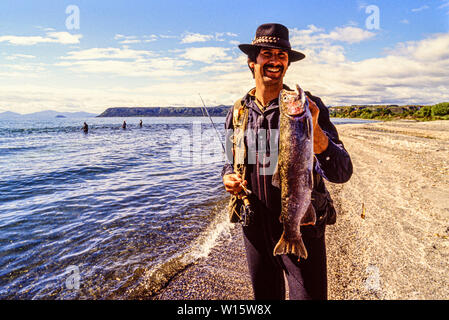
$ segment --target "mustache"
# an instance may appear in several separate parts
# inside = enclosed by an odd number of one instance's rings
[[[268,64],[264,65],[263,69],[266,70],[268,68],[279,68],[282,73],[284,69],[285,68],[281,65]]]

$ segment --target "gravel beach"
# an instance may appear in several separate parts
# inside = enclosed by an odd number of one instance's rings
[[[328,265],[329,299],[337,300],[384,299],[449,299],[449,121],[416,122],[400,121],[337,125],[340,137],[352,158],[355,172],[348,183],[340,185],[327,183],[337,208],[338,216],[336,225],[328,226],[326,234]],[[248,300],[253,298],[241,233],[241,226],[231,227],[230,233],[220,239],[208,256],[199,260],[174,277],[163,290],[149,299]]]

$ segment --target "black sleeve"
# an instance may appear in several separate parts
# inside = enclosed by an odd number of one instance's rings
[[[324,133],[328,136],[329,140],[328,148],[320,154],[316,154],[317,161],[316,168],[315,168],[318,173],[327,180],[334,183],[343,183],[348,181],[352,175],[353,168],[351,159],[342,142],[339,138],[337,130],[330,120],[329,112],[327,108],[319,97],[313,96],[310,92],[306,92],[307,96],[319,107],[320,111],[318,121],[319,124]]]

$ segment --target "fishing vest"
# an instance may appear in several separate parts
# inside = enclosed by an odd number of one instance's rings
[[[232,136],[233,148],[232,146],[233,160],[233,165],[234,173],[238,173],[244,180],[246,176],[246,168],[245,161],[247,154],[247,150],[244,142],[245,132],[247,128],[249,110],[244,101],[240,99],[235,102],[233,109],[233,125],[234,131]],[[231,223],[235,223],[240,222],[241,218],[240,213],[240,207],[244,204],[240,196],[241,195],[231,195],[229,206],[229,217]]]
[[[233,148],[232,146],[233,160],[233,165],[234,173],[238,173],[245,181],[246,177],[246,166],[245,162],[247,155],[247,149],[245,145],[245,133],[247,129],[249,110],[244,99],[239,99],[234,103],[233,110],[233,122],[232,120],[234,131],[232,136]],[[318,218],[317,216],[318,222],[323,222],[329,225],[336,223],[336,212],[330,195],[324,185],[324,192],[318,192],[317,190],[313,190],[312,195],[315,210],[322,213]],[[241,222],[240,209],[243,204],[243,202],[240,195],[232,195],[229,204],[229,218],[231,223],[236,223]],[[318,185],[318,183],[322,183],[322,177],[314,171],[313,178],[314,187]]]

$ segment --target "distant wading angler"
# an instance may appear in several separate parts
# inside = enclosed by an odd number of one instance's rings
[[[230,222],[242,222],[245,248],[255,299],[286,299],[284,273],[288,282],[289,298],[293,300],[314,299],[327,300],[327,279],[325,237],[325,225],[335,223],[336,213],[323,179],[336,183],[348,182],[352,174],[352,162],[339,137],[335,127],[330,121],[328,110],[319,97],[314,96],[309,92],[304,93],[298,86],[296,93],[282,82],[290,63],[305,59],[304,54],[291,49],[288,30],[284,25],[269,23],[258,27],[252,44],[242,44],[238,46],[248,57],[248,65],[255,80],[255,86],[243,98],[238,100],[227,115],[225,127],[227,131],[226,146],[229,162],[223,167],[222,174],[224,186],[231,195],[230,208]]]

